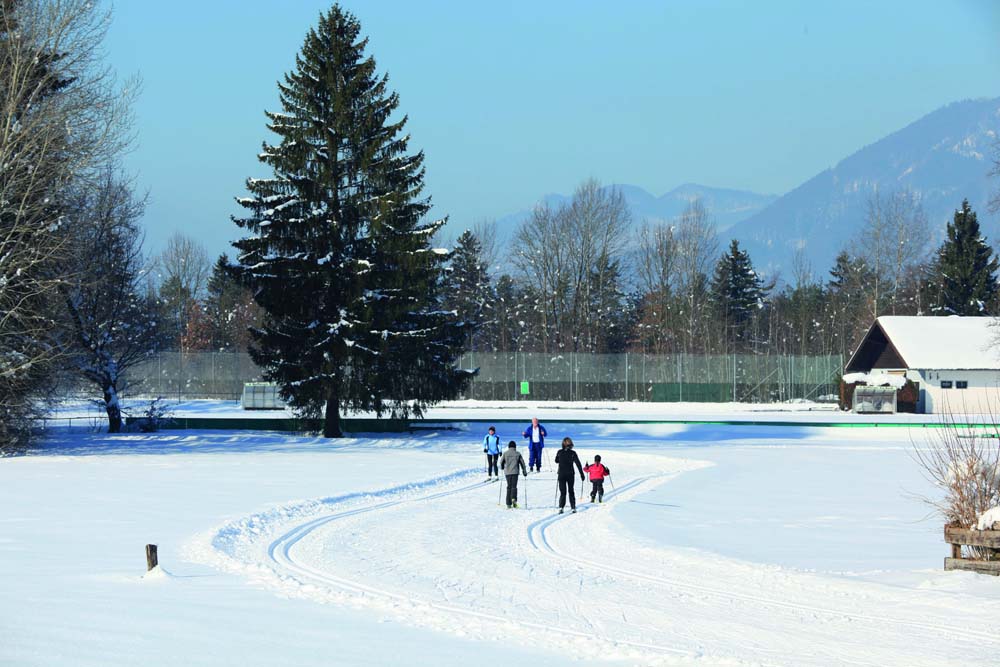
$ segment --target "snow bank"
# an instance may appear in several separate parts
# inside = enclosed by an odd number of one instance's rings
[[[976,530],[990,530],[994,528],[994,524],[1000,522],[1000,507],[993,507],[982,514],[977,521]]]

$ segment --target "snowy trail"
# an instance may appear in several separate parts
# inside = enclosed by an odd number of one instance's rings
[[[579,514],[559,515],[535,503],[551,501],[554,479],[548,472],[526,479],[532,509],[509,512],[496,507],[497,486],[480,482],[481,473],[458,473],[401,488],[295,504],[233,522],[192,546],[191,557],[246,576],[285,595],[355,606],[418,626],[482,639],[510,641],[511,628],[526,646],[542,644],[581,658],[684,665],[905,665],[988,664],[997,651],[998,605],[988,604],[988,613],[970,613],[973,603],[961,595],[905,589],[748,563],[701,552],[642,544],[614,520],[614,506],[701,464],[658,456],[618,452],[615,473],[626,480],[629,469],[652,473],[633,478],[607,493],[605,505],[582,505]]]

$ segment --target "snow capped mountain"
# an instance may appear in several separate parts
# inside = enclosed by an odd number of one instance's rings
[[[734,237],[748,250],[755,265],[767,273],[790,269],[794,252],[801,245],[817,276],[825,276],[837,253],[849,245],[864,223],[867,201],[875,188],[887,195],[899,190],[910,190],[920,201],[928,221],[931,244],[939,244],[954,211],[968,198],[990,242],[1000,243],[1000,214],[990,214],[987,207],[991,192],[1000,187],[1000,180],[989,177],[995,146],[1000,139],[1000,98],[959,101],[935,111],[855,153],[780,197],[686,183],[658,197],[635,185],[619,184],[608,186],[621,190],[632,210],[635,226],[646,220],[673,220],[682,213],[691,200],[699,196],[718,227],[721,247]],[[504,243],[511,240],[519,224],[530,216],[530,208],[497,219],[499,240]],[[540,197],[539,202],[555,206],[570,200],[569,195],[551,194]]]
[[[991,242],[1000,241],[1000,216],[988,214],[987,207],[990,191],[1000,185],[989,177],[994,146],[1000,136],[1000,98],[956,102],[931,113],[900,130],[856,152],[732,227],[728,233],[744,244],[757,266],[775,269],[789,268],[795,248],[801,245],[817,274],[825,275],[839,250],[845,247],[864,224],[866,201],[875,188],[886,194],[907,188],[919,197],[930,225],[931,243],[939,243],[947,223],[964,198],[968,198]]]

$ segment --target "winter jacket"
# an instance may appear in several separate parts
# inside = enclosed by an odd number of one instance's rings
[[[555,456],[555,461],[558,466],[558,475],[560,478],[569,477],[573,477],[573,466],[575,465],[582,479],[584,474],[580,460],[575,451],[570,448],[564,448],[557,452]]]
[[[487,451],[488,454],[492,455],[496,455],[500,454],[500,441],[499,436],[486,434],[483,441],[483,446]]]
[[[527,475],[527,469],[523,458],[519,452],[514,448],[508,448],[501,456],[499,460],[499,465],[505,475],[517,475],[519,467],[522,474]]]
[[[589,480],[594,481],[603,480],[605,476],[609,476],[610,471],[607,467],[600,463],[586,464],[583,469],[589,473]]]
[[[547,433],[543,425],[540,422],[538,426],[539,430],[539,446],[544,448],[544,440],[547,435]],[[534,444],[531,440],[532,436],[533,426],[529,425],[523,433],[523,437],[529,439],[529,444]]]

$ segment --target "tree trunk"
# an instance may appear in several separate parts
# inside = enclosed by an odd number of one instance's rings
[[[327,399],[325,411],[323,436],[326,438],[339,438],[343,435],[341,430],[339,406],[339,398],[336,391],[332,391]]]
[[[116,388],[113,383],[104,388],[103,393],[108,420],[108,433],[120,433],[122,429],[122,422],[121,409]]]

